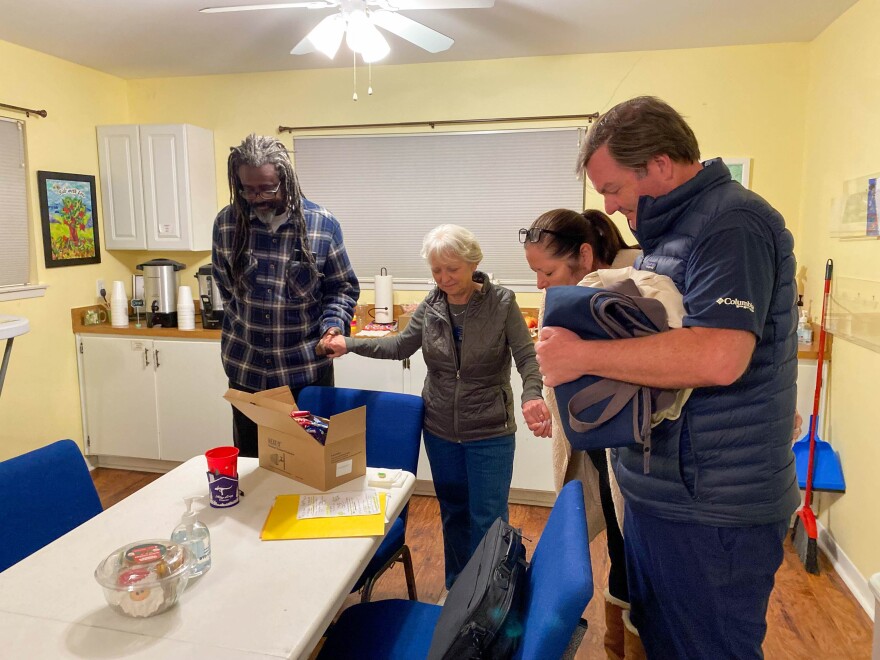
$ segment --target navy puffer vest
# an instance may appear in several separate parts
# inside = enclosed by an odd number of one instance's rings
[[[796,397],[797,354],[793,239],[782,218],[764,199],[733,181],[725,165],[718,159],[708,162],[697,176],[661,198],[642,197],[639,202],[636,236],[645,252],[635,266],[671,277],[682,294],[688,290],[688,262],[695,245],[720,215],[738,214],[772,244],[775,252],[775,281],[767,317],[748,368],[738,381],[727,387],[695,388],[679,419],[664,422],[653,429],[650,474],[644,474],[641,448],[624,448],[614,451],[616,476],[628,504],[640,511],[666,519],[720,526],[744,526],[769,523],[790,517],[800,502],[791,443]]]

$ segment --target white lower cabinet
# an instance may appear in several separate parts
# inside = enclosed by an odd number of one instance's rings
[[[78,335],[77,343],[84,418],[83,422],[88,454],[172,461],[184,461],[214,446],[231,444],[232,418],[230,406],[222,397],[227,388],[227,380],[221,364],[219,342],[208,340],[182,340]]]
[[[398,361],[372,359],[349,353],[334,362],[336,386],[407,393],[421,396],[427,370],[420,350],[406,361]],[[551,442],[549,438],[536,438],[529,430],[523,418],[521,409],[522,381],[514,366],[511,376],[516,421],[518,429],[516,433],[516,448],[511,488],[526,490],[553,492]],[[432,475],[423,444],[421,445],[417,475],[418,480],[432,481]]]

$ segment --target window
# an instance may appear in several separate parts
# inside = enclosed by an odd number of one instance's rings
[[[485,256],[480,269],[509,284],[518,283],[534,285],[534,276],[527,264],[516,234],[519,228],[528,226],[540,213],[556,208],[583,209],[583,185],[575,175],[579,129],[486,132],[295,138],[295,164],[305,197],[329,209],[340,220],[348,253],[359,279],[371,279],[384,266],[396,280],[411,279],[423,282],[430,280],[429,269],[420,255],[422,239],[431,228],[444,223],[463,225],[475,233]]]
[[[30,272],[30,253],[24,145],[24,128],[22,122],[0,117],[0,237],[0,287],[24,285],[28,283]]]

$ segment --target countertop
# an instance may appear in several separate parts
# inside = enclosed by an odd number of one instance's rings
[[[177,328],[147,327],[145,319],[142,319],[142,327],[136,328],[133,320],[127,328],[118,328],[112,327],[109,321],[94,325],[83,325],[82,320],[84,312],[91,309],[103,309],[100,305],[85,306],[71,309],[72,328],[73,334],[94,334],[157,337],[180,339],[207,339],[219,341],[221,333],[220,329],[212,330],[202,328],[201,317],[197,307],[195,330],[191,331],[184,331]],[[819,327],[814,322],[813,327],[814,342],[810,344],[798,344],[798,359],[818,359],[818,347]],[[826,332],[826,347],[824,361],[830,361],[832,352],[832,334]],[[537,311],[530,308],[523,310],[524,314],[532,314],[537,317]]]
[[[816,323],[812,323],[813,333],[813,342],[809,344],[798,343],[798,359],[810,359],[814,360],[818,359],[820,327]],[[830,361],[832,352],[833,336],[826,330],[826,339],[825,352],[823,358],[824,361]]]
[[[98,310],[105,309],[99,305],[85,306],[71,309],[72,328],[73,334],[92,334],[126,336],[158,337],[180,339],[206,339],[219,341],[221,336],[221,330],[203,329],[201,321],[201,315],[196,306],[195,325],[195,330],[188,331],[175,328],[154,327],[148,329],[144,313],[141,317],[141,328],[135,327],[135,321],[130,321],[128,327],[122,328],[113,327],[109,321],[93,325],[83,325],[83,315],[85,311],[93,309]],[[109,310],[107,314],[109,320]]]

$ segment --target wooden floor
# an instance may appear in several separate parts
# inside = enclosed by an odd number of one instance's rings
[[[771,597],[768,614],[768,630],[764,648],[766,658],[785,660],[869,660],[871,656],[872,622],[823,556],[820,576],[807,574],[796,553],[787,540],[783,563],[776,576],[776,585]],[[406,540],[412,551],[419,601],[435,602],[443,589],[443,550],[438,506],[435,498],[415,496],[411,501]],[[579,660],[603,658],[602,637],[604,633],[603,601],[601,593],[606,588],[607,562],[604,533],[590,544],[596,593],[584,614],[590,627],[576,656]],[[161,475],[100,468],[92,472],[103,506],[109,507]],[[547,519],[549,508],[511,505],[510,510],[511,523],[522,529],[529,557]],[[397,564],[375,586],[374,599],[407,597],[402,568]],[[356,593],[347,599],[346,606],[359,602]]]

